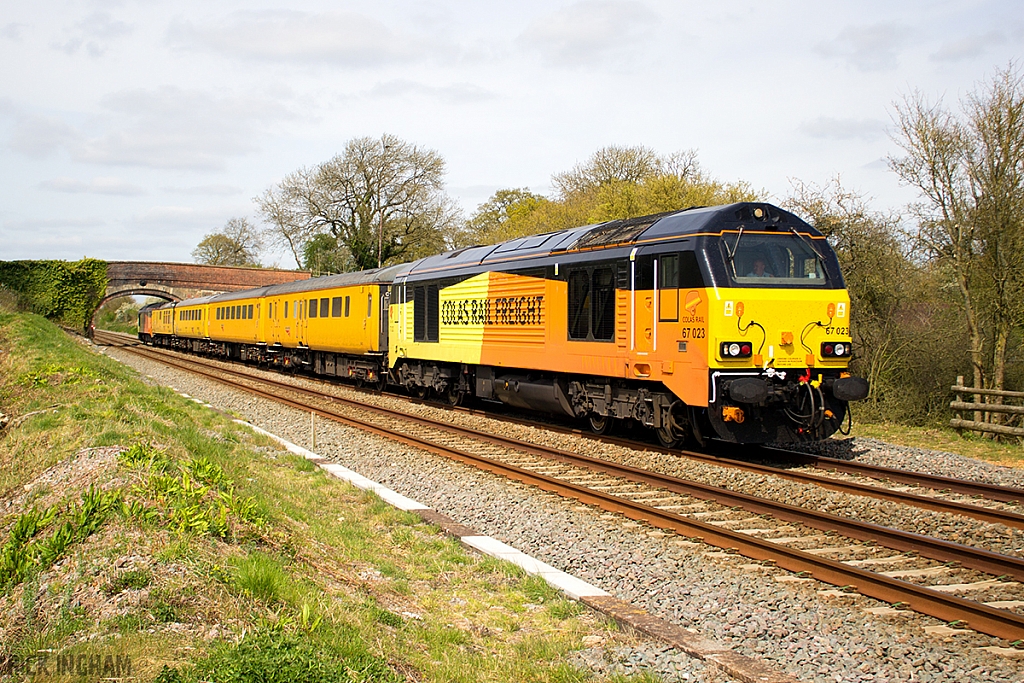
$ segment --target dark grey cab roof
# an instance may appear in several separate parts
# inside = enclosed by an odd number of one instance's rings
[[[398,278],[483,266],[558,255],[665,241],[707,232],[713,233],[732,228],[734,224],[748,222],[748,229],[758,229],[758,219],[753,218],[753,211],[761,207],[764,226],[791,226],[815,235],[820,234],[793,214],[768,204],[744,202],[710,207],[699,207],[622,220],[617,220],[554,232],[520,238],[489,246],[478,246],[428,257],[405,266]]]

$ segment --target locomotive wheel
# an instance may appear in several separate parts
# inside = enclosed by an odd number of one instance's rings
[[[386,389],[387,385],[387,375],[383,373],[379,373],[376,380],[371,383],[371,388],[382,392]]]
[[[445,397],[448,404],[453,407],[457,406],[461,404],[464,396],[464,393],[454,388],[449,388],[445,393]]]
[[[426,399],[429,391],[429,387],[423,386],[416,386],[411,390],[414,396],[420,399]]]
[[[612,422],[611,418],[607,416],[602,416],[596,413],[591,413],[586,417],[590,430],[597,435],[603,435],[608,432]]]
[[[661,446],[665,448],[674,448],[678,446],[682,439],[678,436],[673,428],[669,424],[655,430],[658,441]]]

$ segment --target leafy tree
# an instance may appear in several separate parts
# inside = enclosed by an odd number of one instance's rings
[[[758,195],[745,182],[723,183],[702,173],[692,150],[662,157],[646,147],[609,147],[599,149],[585,162],[564,173],[554,174],[552,181],[557,191],[556,198],[546,199],[523,189],[500,190],[479,208],[469,220],[467,232],[471,242],[486,243],[595,223],[699,206],[755,199]]]
[[[271,226],[272,239],[292,250],[297,262],[301,262],[306,244],[319,235],[331,235],[347,250],[354,268],[365,269],[441,251],[459,216],[454,203],[443,193],[444,159],[435,151],[421,148],[386,134],[379,139],[357,138],[348,142],[343,153],[312,168],[303,168],[288,175],[278,184],[256,199],[263,217]]]
[[[894,139],[905,155],[888,159],[891,167],[905,183],[919,191],[921,200],[910,207],[918,222],[913,238],[948,272],[957,292],[969,336],[969,354],[975,387],[1004,388],[1009,345],[1019,335],[1024,316],[1024,221],[1020,209],[1024,195],[1024,78],[1012,65],[978,88],[961,103],[962,114],[954,114],[939,103],[931,104],[918,92],[896,104],[895,119],[898,128]]]
[[[262,248],[262,240],[259,231],[245,218],[230,218],[221,231],[207,234],[192,252],[192,256],[197,263],[212,265],[260,267],[259,254]]]
[[[466,234],[480,243],[495,243],[508,238],[505,231],[506,227],[522,220],[548,200],[540,195],[530,192],[528,188],[500,189],[488,200],[479,206],[466,224]]]

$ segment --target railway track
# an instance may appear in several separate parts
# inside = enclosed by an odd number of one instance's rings
[[[309,412],[566,496],[747,557],[840,587],[842,591],[855,592],[1014,642],[1024,640],[1024,560],[1014,557],[822,513],[558,449],[538,445],[351,400],[225,368],[205,369],[199,360],[145,347],[130,350],[206,378]],[[962,594],[982,595],[979,599],[968,600]]]

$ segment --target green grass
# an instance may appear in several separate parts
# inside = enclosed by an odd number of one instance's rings
[[[86,644],[130,656],[139,680],[216,680],[475,681],[591,681],[590,674],[564,663],[584,635],[598,633],[613,646],[629,643],[629,637],[512,565],[468,553],[459,543],[413,516],[325,475],[304,459],[282,451],[270,441],[165,389],[144,384],[127,368],[84,347],[35,315],[0,313],[0,406],[18,422],[0,435],[0,502],[22,500],[0,519],[0,537],[12,564],[27,563],[0,592],[0,655],[27,656],[41,649],[75,652]],[[80,451],[105,446],[121,448],[94,470],[79,468]],[[136,591],[138,602],[114,608],[125,592]],[[39,482],[38,476],[49,469],[69,474]],[[210,640],[201,635],[212,627],[221,635]]]
[[[925,427],[914,427],[889,423],[855,423],[851,435],[857,437],[869,437],[904,446],[950,452],[1011,467],[1024,467],[1024,446],[1016,439],[1010,438],[1005,441],[998,441],[984,436],[966,432],[959,436],[953,428]]]

